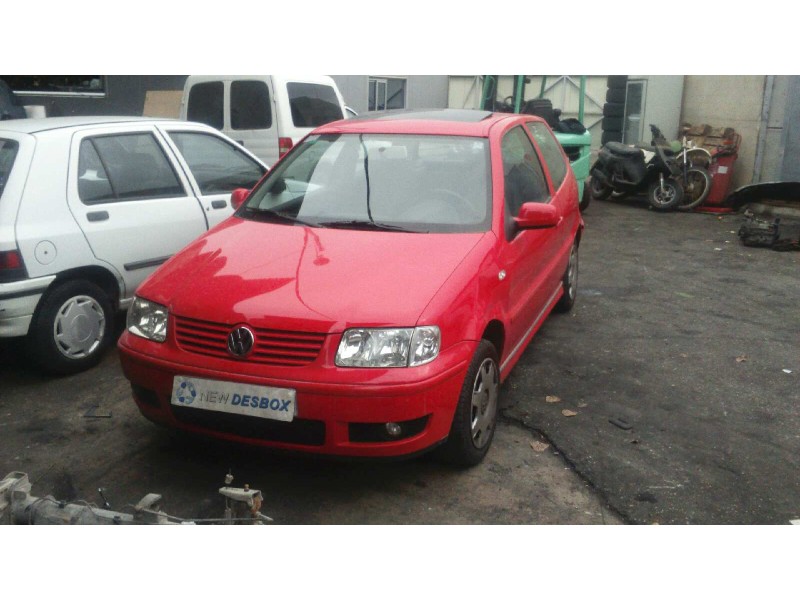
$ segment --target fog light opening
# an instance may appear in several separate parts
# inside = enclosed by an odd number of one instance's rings
[[[401,435],[402,429],[398,423],[390,422],[385,425],[388,436],[395,438]]]

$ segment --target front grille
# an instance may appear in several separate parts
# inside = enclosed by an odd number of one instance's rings
[[[251,328],[254,334],[255,342],[252,352],[243,359],[234,358],[228,351],[228,334],[233,330],[234,326],[174,316],[176,341],[181,349],[191,352],[208,356],[280,366],[303,366],[311,363],[318,357],[327,334],[319,333],[293,332],[262,328]]]
[[[295,418],[292,422],[286,422],[249,416],[231,414],[186,407],[169,405],[177,421],[216,432],[233,434],[252,439],[312,446],[323,446],[325,441],[325,423],[321,421]]]

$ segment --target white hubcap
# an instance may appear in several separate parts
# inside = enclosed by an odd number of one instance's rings
[[[102,341],[105,331],[105,316],[102,308],[91,296],[78,296],[68,299],[57,312],[53,328],[53,334],[56,346],[64,356],[75,359],[88,357],[99,346]]]

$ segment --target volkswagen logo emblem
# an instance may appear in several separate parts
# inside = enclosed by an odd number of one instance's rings
[[[231,354],[238,357],[243,357],[250,353],[254,344],[254,335],[250,329],[244,326],[240,326],[233,330],[228,336],[228,349]]]

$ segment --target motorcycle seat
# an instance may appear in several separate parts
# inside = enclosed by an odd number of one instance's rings
[[[633,147],[617,142],[609,142],[604,147],[612,154],[621,157],[636,157],[642,155],[642,150],[638,148]]]

